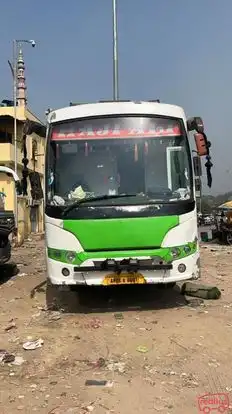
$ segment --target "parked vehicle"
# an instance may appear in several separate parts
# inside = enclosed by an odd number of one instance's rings
[[[6,194],[0,191],[0,265],[5,263],[9,261],[11,257],[11,244],[9,240],[9,236],[15,229],[15,221],[14,212],[5,209],[5,200]],[[4,173],[11,176],[15,183],[15,190],[18,195],[21,191],[21,187],[19,178],[17,174],[10,168],[4,166],[0,166],[0,173]]]
[[[232,245],[232,210],[218,210],[216,218],[217,228],[218,235],[222,242]]]

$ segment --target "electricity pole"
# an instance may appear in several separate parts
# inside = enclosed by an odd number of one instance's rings
[[[116,102],[119,98],[119,94],[118,79],[118,42],[117,23],[117,0],[112,0],[113,2],[113,98]]]

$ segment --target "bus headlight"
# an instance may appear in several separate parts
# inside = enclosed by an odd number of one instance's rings
[[[59,250],[55,250],[54,248],[53,253],[54,258],[59,260],[59,258],[60,260],[62,256],[62,252]]]
[[[174,247],[172,248],[171,249],[171,253],[173,257],[173,258],[177,258],[180,254],[181,253],[179,248]]]
[[[191,247],[187,245],[185,247],[184,245],[184,250],[185,254],[190,254],[191,250]]]
[[[66,258],[68,262],[72,263],[74,261],[76,257],[76,253],[72,251],[68,251],[67,253],[66,251]]]
[[[192,244],[192,249],[195,251],[197,248],[197,241],[194,241]]]

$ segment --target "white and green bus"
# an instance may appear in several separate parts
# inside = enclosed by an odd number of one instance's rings
[[[182,108],[157,101],[147,102],[119,101],[74,105],[49,112],[47,120],[47,127],[45,211],[46,253],[48,278],[53,285],[94,285],[145,284],[174,284],[175,282],[200,278],[200,269],[196,201],[192,152],[190,146],[189,132],[194,130],[198,155],[209,155],[209,143],[205,134],[202,119],[197,117],[187,120]]]

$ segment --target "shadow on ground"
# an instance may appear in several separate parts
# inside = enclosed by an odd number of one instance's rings
[[[11,263],[1,264],[0,265],[0,285],[4,284],[5,283],[10,280],[13,276],[15,276],[19,273],[19,269],[18,269],[16,264],[12,262]]]
[[[57,287],[52,286],[48,283],[46,290],[46,298],[47,308],[57,310],[62,308],[64,312],[71,313],[85,313],[114,311],[145,310],[151,310],[186,306],[186,299],[181,295],[178,287],[173,288],[162,286],[160,287],[151,285],[143,286],[130,286],[100,287],[80,287],[75,290],[61,290]]]

